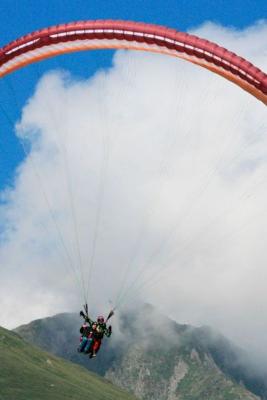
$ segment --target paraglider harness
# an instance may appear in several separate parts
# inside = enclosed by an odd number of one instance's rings
[[[80,315],[84,320],[85,322],[80,329],[81,336],[81,342],[83,338],[88,339],[89,345],[85,346],[86,351],[80,350],[86,353],[91,357],[93,353],[97,352],[100,348],[101,342],[104,336],[110,337],[112,333],[112,328],[110,325],[107,329],[106,325],[108,321],[114,314],[114,310],[111,310],[107,318],[101,322],[96,322],[90,319],[88,312],[88,306],[86,303],[84,306],[84,311],[80,311]]]

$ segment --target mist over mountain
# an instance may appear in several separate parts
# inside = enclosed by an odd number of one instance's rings
[[[95,372],[107,378],[117,385],[132,392],[141,399],[171,400],[176,399],[252,399],[267,399],[267,372],[252,361],[246,352],[232,343],[223,336],[208,327],[201,327],[197,328],[183,324],[179,324],[162,315],[150,305],[144,305],[141,309],[128,311],[116,316],[113,321],[114,333],[110,339],[104,340],[101,350],[95,360],[89,360],[87,356],[77,353],[77,348],[79,341],[79,328],[81,320],[78,314],[60,314],[53,317],[37,320],[16,329],[26,340],[69,360],[78,363]]]

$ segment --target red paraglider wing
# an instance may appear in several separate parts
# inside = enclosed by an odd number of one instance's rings
[[[140,50],[161,53],[179,57],[206,68],[220,75],[233,82],[263,102],[267,105],[267,75],[248,61],[220,46],[196,36],[176,31],[168,28],[150,24],[123,21],[103,20],[83,21],[59,25],[33,32],[14,41],[0,49],[0,77],[31,63],[60,54],[77,51],[103,48]]]

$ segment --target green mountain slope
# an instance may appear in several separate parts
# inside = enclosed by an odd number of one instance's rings
[[[50,400],[67,400],[71,399],[76,400],[82,399],[107,400],[134,400],[134,397],[122,391],[114,386],[106,380],[91,373],[79,366],[58,358],[35,347],[28,344],[16,334],[0,327],[0,400]]]
[[[17,329],[19,333],[29,341],[63,357],[83,365],[107,378],[117,385],[130,391],[140,398],[147,400],[208,400],[244,400],[265,399],[265,384],[266,380],[264,376],[252,376],[250,370],[245,368],[247,361],[242,352],[221,335],[214,333],[210,328],[194,328],[187,325],[180,325],[159,314],[151,306],[146,306],[139,312],[133,312],[122,315],[114,329],[114,336],[104,342],[103,347],[94,362],[88,362],[87,357],[76,352],[79,325],[81,321],[78,315],[70,314],[61,314],[54,317],[34,321]],[[123,336],[116,338],[116,331],[122,332]]]

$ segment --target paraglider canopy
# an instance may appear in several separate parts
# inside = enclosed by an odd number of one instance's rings
[[[127,49],[140,50],[161,53],[182,58],[208,69],[222,76],[238,85],[267,105],[267,75],[243,58],[214,43],[196,36],[160,26],[149,24],[124,21],[102,20],[95,21],[82,21],[59,25],[34,32],[20,38],[4,46],[0,51],[0,77],[31,63],[60,54],[84,50],[105,48],[116,49]]]

